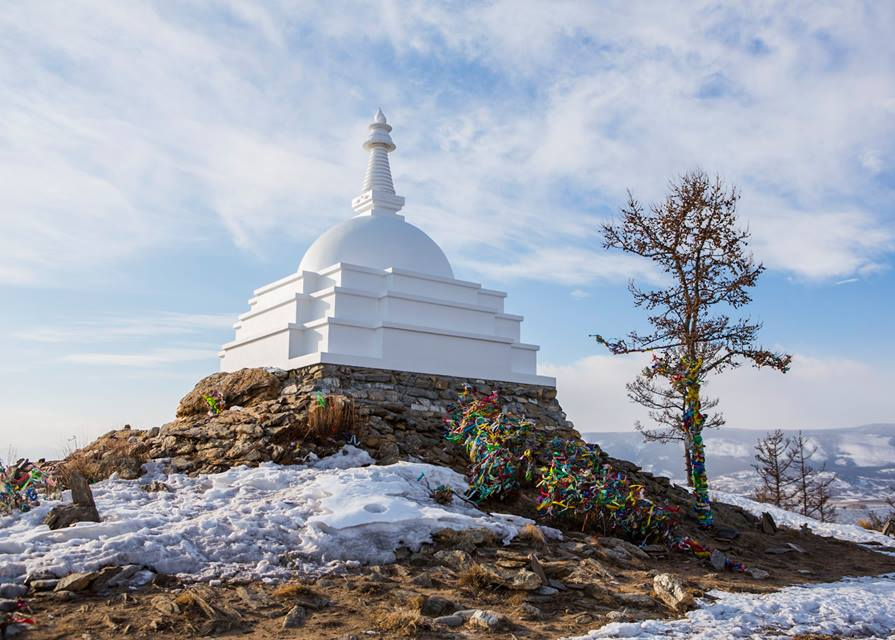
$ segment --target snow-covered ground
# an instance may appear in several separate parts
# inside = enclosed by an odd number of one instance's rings
[[[711,591],[708,598],[700,600],[698,608],[680,620],[651,620],[634,623],[612,623],[575,640],[626,638],[645,640],[676,638],[690,638],[706,640],[733,638],[770,639],[812,633],[848,638],[895,638],[895,574],[872,577],[848,578],[834,583],[793,586],[771,594],[728,593],[720,591]],[[895,546],[895,540],[854,525],[837,523],[824,523],[734,494],[712,491],[713,500],[740,506],[756,516],[769,511],[777,524],[796,529],[806,523],[815,534],[861,543],[876,542],[890,547]]]
[[[369,466],[373,461],[366,452],[347,445],[341,453],[306,465],[284,466],[268,463],[255,468],[242,467],[194,478],[179,474],[166,474],[159,463],[149,465],[148,473],[138,480],[109,479],[92,486],[102,521],[51,531],[39,522],[56,502],[48,501],[29,513],[0,518],[0,582],[23,579],[28,574],[46,570],[60,577],[74,571],[92,571],[106,565],[143,564],[161,572],[184,575],[194,579],[285,577],[294,571],[321,572],[338,567],[345,562],[382,563],[393,561],[396,548],[418,549],[438,529],[486,528],[509,540],[527,520],[516,516],[489,515],[455,498],[450,506],[435,504],[421,474],[432,488],[444,483],[462,495],[468,484],[463,477],[450,469],[426,464],[403,462],[387,466]],[[156,479],[167,484],[173,491],[145,492],[140,486]]]
[[[833,537],[849,541],[861,543],[874,542],[891,547],[895,547],[895,539],[885,536],[878,532],[867,530],[856,525],[840,523],[826,523],[764,503],[760,503],[736,494],[712,491],[711,495],[713,500],[739,506],[756,516],[760,516],[762,512],[768,512],[774,519],[776,523],[790,528],[797,529],[803,525],[807,525],[816,535]]]
[[[728,593],[717,591],[709,592],[715,601],[702,600],[700,608],[688,613],[685,618],[676,620],[651,620],[634,623],[612,623],[579,638],[585,640],[624,638],[643,640],[686,638],[705,640],[719,640],[731,638],[771,639],[813,633],[846,638],[891,638],[895,632],[895,574],[875,577],[850,578],[832,583],[788,587],[771,594]]]

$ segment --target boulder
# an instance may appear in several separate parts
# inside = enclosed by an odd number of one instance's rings
[[[693,608],[694,604],[694,599],[692,595],[686,588],[681,578],[673,574],[667,573],[660,573],[653,578],[653,588],[654,592],[659,599],[661,601],[672,610],[679,613]]]
[[[100,518],[96,508],[91,489],[84,476],[77,472],[72,472],[68,475],[67,482],[71,490],[73,503],[57,506],[51,509],[42,521],[52,530],[68,527],[76,522],[100,522]]]
[[[209,375],[198,382],[192,391],[182,398],[178,406],[176,414],[177,419],[206,415],[210,408],[204,398],[217,390],[223,398],[225,407],[235,406],[247,407],[279,397],[282,384],[281,377],[269,370],[261,368],[248,368],[233,372],[222,372]]]
[[[443,550],[436,552],[433,556],[437,562],[453,570],[458,571],[465,569],[473,565],[474,561],[468,552],[458,549],[451,550]]]
[[[504,618],[496,612],[489,610],[479,610],[474,611],[467,622],[472,626],[489,631],[497,630],[504,622]]]
[[[426,598],[420,607],[420,611],[423,615],[433,617],[446,615],[451,613],[458,608],[451,600],[440,596],[434,595]]]
[[[54,591],[63,591],[78,592],[86,590],[99,575],[97,572],[92,572],[88,573],[73,573],[60,579],[55,586]]]
[[[776,524],[772,516],[767,512],[763,512],[761,516],[760,526],[762,531],[766,534],[771,535],[775,534],[778,529]]]
[[[51,530],[65,528],[77,522],[100,522],[100,518],[95,506],[86,506],[70,504],[53,507],[44,518],[43,523],[47,525]]]
[[[288,629],[297,628],[303,626],[306,620],[307,616],[305,609],[303,607],[296,605],[291,608],[284,617],[282,625],[282,629]]]
[[[714,549],[711,553],[709,561],[713,568],[718,571],[723,571],[726,567],[727,558],[725,554],[716,549]]]

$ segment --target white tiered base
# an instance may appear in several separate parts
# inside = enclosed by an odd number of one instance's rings
[[[537,346],[520,342],[521,316],[503,313],[505,293],[484,289],[479,284],[391,268],[381,270],[340,263],[318,272],[302,271],[257,289],[249,302],[251,309],[235,322],[236,337],[220,351],[222,372],[248,367],[274,367],[290,369],[318,363],[328,363],[555,386],[555,378],[537,375]]]

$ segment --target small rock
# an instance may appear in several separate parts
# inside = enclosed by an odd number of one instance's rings
[[[435,617],[451,613],[457,609],[456,605],[449,599],[439,596],[428,596],[420,607],[420,612],[425,616]]]
[[[411,581],[414,585],[426,588],[429,588],[433,586],[433,581],[431,577],[426,573],[422,573],[418,575],[413,577]]]
[[[294,395],[298,393],[298,388],[296,384],[290,384],[281,391],[281,395]]]
[[[28,590],[26,586],[13,583],[4,583],[0,585],[0,598],[16,598],[21,597],[27,594]]]
[[[549,581],[543,568],[536,554],[529,554],[529,562],[531,570],[539,579],[542,585],[547,585]]]
[[[565,591],[569,588],[562,582],[554,579],[550,579],[547,586],[552,587],[560,591]]]
[[[726,565],[727,558],[725,554],[716,549],[714,549],[711,554],[709,561],[713,568],[714,568],[718,571],[722,571],[725,569]]]
[[[761,516],[761,521],[760,525],[761,529],[765,534],[772,535],[776,533],[778,529],[776,524],[773,518],[769,512],[763,512]]]
[[[611,537],[599,537],[599,543],[603,546],[618,550],[620,549],[625,551],[629,556],[643,560],[650,560],[649,555],[640,548],[633,544],[622,539]]]
[[[180,613],[180,607],[173,601],[165,596],[159,595],[154,597],[150,600],[150,604],[153,608],[162,613],[168,615],[172,615]]]
[[[393,464],[399,461],[400,451],[398,445],[394,442],[384,442],[379,448],[375,456],[378,465],[388,465]]]
[[[695,603],[692,595],[686,588],[683,582],[678,576],[668,573],[660,573],[653,578],[653,589],[658,598],[671,609],[676,612],[680,612],[685,611],[693,607]]]
[[[55,579],[40,579],[32,580],[29,584],[32,590],[37,591],[49,591],[54,589],[59,582],[59,580],[54,578]]]
[[[651,555],[667,555],[668,551],[668,547],[664,545],[650,544],[652,545],[646,545],[642,548],[645,552]]]
[[[454,614],[435,617],[432,622],[437,625],[441,625],[453,628],[463,625],[465,621],[463,617]]]
[[[520,569],[512,575],[512,577],[508,585],[510,589],[530,591],[538,589],[542,583],[540,578],[534,573],[525,569]]]
[[[306,617],[306,612],[303,607],[296,605],[290,609],[283,619],[282,628],[287,629],[296,628],[301,626],[305,623]]]
[[[539,595],[550,596],[558,594],[559,590],[553,587],[549,586],[541,586],[534,592]]]
[[[762,580],[766,579],[770,576],[769,572],[759,568],[752,567],[747,569],[746,573],[756,580]]]
[[[142,569],[141,565],[124,565],[119,572],[108,580],[104,586],[108,588],[130,584],[133,579]]]
[[[629,617],[629,612],[625,609],[620,610],[615,610],[611,611],[606,614],[606,619],[611,622],[619,622],[624,620]]]
[[[73,573],[59,580],[55,586],[53,591],[64,591],[79,592],[87,589],[90,585],[99,575],[97,572],[91,572],[89,573]]]
[[[154,479],[151,483],[145,484],[140,487],[143,491],[150,492],[173,492],[173,490],[165,483]]]
[[[735,540],[741,534],[738,530],[732,527],[728,527],[723,525],[715,525],[712,529],[712,535],[717,538],[722,540],[729,541]]]
[[[436,552],[433,556],[439,563],[457,571],[470,567],[475,563],[468,552],[458,549],[452,550],[443,550]]]
[[[540,620],[543,616],[543,612],[537,607],[529,603],[523,603],[520,607],[521,615],[523,619],[528,620]]]
[[[469,619],[469,624],[479,628],[491,631],[498,629],[504,621],[504,618],[499,614],[490,610],[476,610]]]
[[[0,613],[10,612],[16,610],[17,606],[17,600],[13,599],[0,599]]]
[[[785,547],[770,547],[765,549],[765,554],[776,555],[781,555],[794,552],[794,549],[787,546]]]
[[[626,605],[641,608],[649,608],[655,606],[656,603],[654,599],[648,595],[644,594],[620,593],[614,594],[616,598]]]
[[[99,592],[108,587],[109,583],[123,571],[123,567],[117,566],[112,566],[101,569],[91,584],[91,590],[95,592]]]

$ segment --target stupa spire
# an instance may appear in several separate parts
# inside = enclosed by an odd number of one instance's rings
[[[373,121],[369,126],[369,135],[363,146],[369,153],[368,163],[361,190],[361,194],[352,201],[352,207],[359,214],[395,214],[404,206],[404,198],[396,194],[391,173],[388,154],[396,148],[390,136],[392,129],[380,107],[374,116]]]

